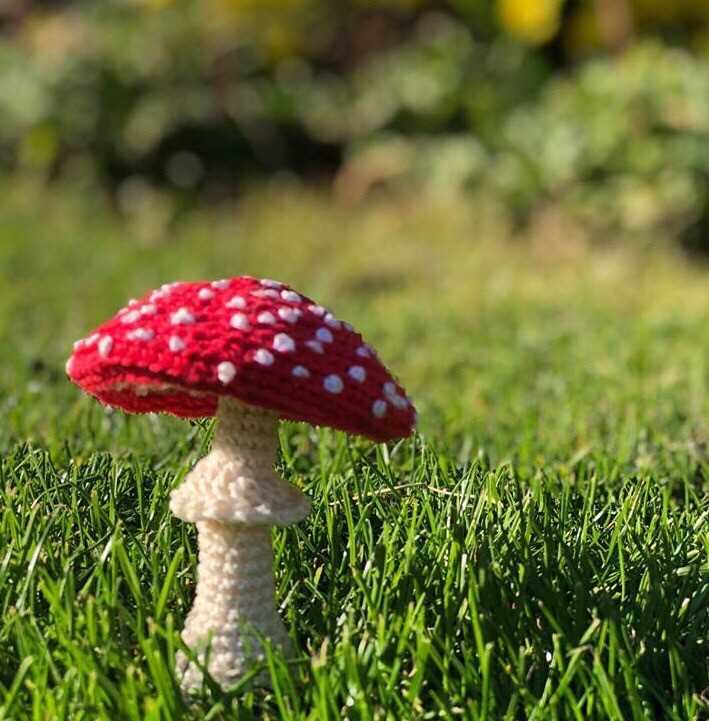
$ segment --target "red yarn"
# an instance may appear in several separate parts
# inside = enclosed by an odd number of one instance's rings
[[[228,395],[247,403],[277,411],[282,418],[329,426],[382,441],[409,436],[415,423],[415,411],[406,394],[356,331],[284,284],[245,276],[221,281],[172,283],[133,302],[85,339],[78,341],[66,367],[71,380],[106,404],[135,413],[165,411],[181,417],[214,416],[219,396]]]

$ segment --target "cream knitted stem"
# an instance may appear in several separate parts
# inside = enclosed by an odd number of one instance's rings
[[[274,467],[278,444],[276,416],[271,412],[244,405],[231,399],[221,399],[217,413],[218,423],[211,452],[199,462],[171,498],[171,508],[177,517],[197,524],[199,543],[198,583],[194,605],[187,618],[182,638],[223,687],[234,683],[263,653],[261,636],[288,651],[289,639],[275,606],[270,525],[289,525],[304,518],[310,510],[310,500],[275,474]],[[183,688],[188,691],[202,686],[202,672],[182,655],[177,662]]]

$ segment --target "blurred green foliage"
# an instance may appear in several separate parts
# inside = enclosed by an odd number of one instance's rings
[[[23,2],[0,16],[0,167],[49,179],[68,177],[90,188],[101,184],[115,190],[119,206],[129,210],[157,187],[170,191],[168,214],[197,197],[220,198],[256,178],[282,171],[312,180],[332,180],[339,198],[356,203],[381,185],[439,194],[482,188],[499,199],[501,209],[512,221],[527,223],[553,204],[593,237],[617,231],[679,237],[694,248],[705,244],[709,219],[709,62],[703,54],[709,10],[704,0],[681,0],[671,4],[649,0],[452,0],[448,3],[413,0],[354,1],[334,4],[318,0],[107,0],[103,2]],[[663,42],[641,39],[648,33],[663,36]]]

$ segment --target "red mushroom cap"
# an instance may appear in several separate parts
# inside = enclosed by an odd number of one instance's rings
[[[403,390],[356,331],[310,299],[279,282],[245,276],[211,282],[181,282],[165,285],[130,304],[88,337],[77,342],[66,368],[72,381],[104,403],[131,412],[168,412],[181,417],[214,416],[220,396],[231,396],[252,405],[274,410],[283,418],[332,427],[382,441],[408,436],[415,425],[416,411]]]

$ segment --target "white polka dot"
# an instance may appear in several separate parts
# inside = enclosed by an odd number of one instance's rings
[[[154,330],[140,327],[142,328],[137,328],[131,331],[126,334],[126,339],[131,340],[149,341],[153,339],[155,335]]]
[[[272,289],[264,289],[260,290],[251,291],[251,295],[262,298],[279,298],[279,294],[276,290]]]
[[[232,362],[224,361],[217,366],[217,376],[220,382],[225,385],[232,381],[236,374],[236,368]]]
[[[333,328],[338,329],[341,327],[341,321],[335,318],[331,313],[327,313],[324,320],[326,324]]]
[[[273,314],[267,311],[259,313],[257,317],[257,322],[263,324],[270,324],[268,325],[275,324],[276,320]]]
[[[258,349],[254,355],[255,361],[261,365],[268,366],[272,365],[274,361],[274,357],[272,353],[265,349]]]
[[[112,337],[108,336],[103,336],[98,343],[98,351],[101,356],[105,358],[109,355],[112,349],[113,345],[113,341]]]
[[[325,352],[321,343],[317,341],[309,340],[305,344],[308,348],[315,352],[321,354]]]
[[[373,402],[372,409],[372,414],[379,418],[383,417],[386,413],[387,409],[387,403],[383,400],[379,399]]]
[[[235,308],[242,309],[246,307],[246,303],[245,299],[241,296],[235,295],[225,304],[227,308]]]
[[[278,309],[278,314],[280,318],[291,324],[297,323],[298,318],[303,314],[300,310],[296,308],[286,307],[282,307]]]
[[[151,304],[145,304],[141,306],[139,310],[142,315],[155,315],[157,309],[154,304],[150,303]]]
[[[356,349],[355,354],[361,357],[368,358],[372,356],[371,349],[366,345],[362,345]]]
[[[151,302],[159,300],[169,295],[169,290],[164,290],[160,289],[162,290],[157,290],[152,292],[149,298]]]
[[[187,325],[192,324],[196,321],[193,315],[186,307],[182,307],[170,315],[170,320],[171,324],[176,325]]]
[[[216,289],[222,290],[227,288],[230,284],[230,279],[219,279],[211,282],[211,286]]]
[[[350,323],[343,321],[342,324],[345,329],[349,332],[353,332],[354,330],[354,328]]]
[[[408,408],[409,404],[408,400],[404,397],[398,394],[393,394],[389,399],[397,409],[402,410]]]
[[[316,315],[321,316],[322,316],[326,313],[326,309],[322,306],[318,305],[309,305],[308,310]]]
[[[291,290],[282,290],[280,294],[282,299],[291,302],[299,302],[302,300],[301,296],[297,293]]]
[[[342,381],[339,376],[334,374],[330,374],[324,379],[323,384],[324,387],[328,392],[336,394],[341,392],[344,386]]]
[[[215,295],[214,291],[208,288],[203,288],[198,291],[198,296],[200,300],[208,300],[213,299]]]
[[[260,284],[265,287],[274,288],[279,288],[283,285],[281,282],[271,279],[266,278],[260,280]]]
[[[183,339],[177,336],[172,336],[169,338],[168,345],[170,351],[175,352],[179,352],[185,348],[185,343]]]
[[[320,341],[327,343],[331,343],[333,340],[333,336],[331,332],[326,328],[319,328],[316,332],[316,338]]]
[[[310,373],[308,369],[301,365],[296,365],[292,370],[292,375],[302,378],[306,378],[310,377]]]
[[[399,409],[405,409],[408,405],[408,401],[403,396],[399,395],[395,384],[391,382],[387,382],[383,384],[383,391],[389,402]]]
[[[275,335],[273,345],[274,349],[280,352],[290,352],[295,350],[295,343],[293,339],[288,335],[284,333],[280,333]]]
[[[73,344],[74,350],[82,347],[90,347],[99,339],[100,335],[95,333],[87,338],[78,340]]]
[[[250,324],[248,320],[247,316],[242,313],[237,313],[231,316],[230,323],[231,327],[244,331],[250,330]]]
[[[73,363],[73,356],[72,356],[67,359],[65,366],[65,369],[66,375],[70,376],[71,374],[72,367]]]
[[[366,379],[366,371],[362,366],[356,365],[348,368],[348,375],[353,379],[361,383]]]
[[[137,310],[132,310],[127,313],[121,317],[121,323],[126,324],[132,323],[137,321],[140,317],[140,312]]]

